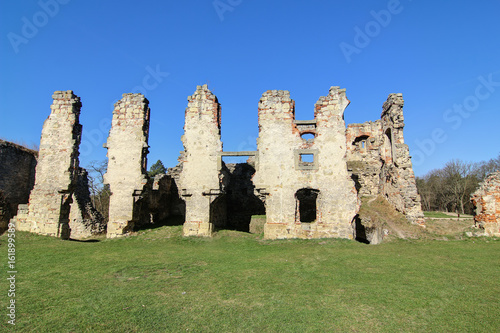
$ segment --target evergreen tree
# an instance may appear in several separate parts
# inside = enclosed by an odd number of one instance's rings
[[[162,160],[159,160],[151,166],[149,172],[148,170],[148,174],[150,177],[154,177],[159,174],[165,174],[167,170],[161,161]]]

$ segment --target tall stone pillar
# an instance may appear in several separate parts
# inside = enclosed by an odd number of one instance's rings
[[[199,86],[193,95],[188,97],[188,106],[185,113],[185,120],[184,133],[182,140],[184,146],[183,163],[183,168],[180,179],[181,193],[186,203],[186,218],[183,231],[185,236],[211,236],[215,222],[224,218],[221,214],[221,210],[217,210],[217,198],[221,193],[218,162],[219,154],[222,150],[222,144],[220,136],[220,114],[221,109],[216,96],[211,93],[207,85]]]
[[[65,239],[70,237],[69,221],[70,205],[72,201],[72,192],[76,184],[79,167],[78,150],[81,138],[82,127],[79,122],[79,118],[81,106],[80,98],[70,91],[56,91],[53,95],[53,103],[51,107],[51,113],[44,123],[41,136],[38,163],[36,169],[35,184],[30,196],[29,204],[28,223],[30,231],[46,235],[55,236]]]
[[[147,173],[147,161],[150,114],[149,101],[141,94],[130,94],[123,94],[123,98],[115,104],[113,113],[112,126],[105,146],[108,150],[108,167],[105,176],[105,183],[109,184],[111,192],[109,211],[109,220],[107,228],[107,238],[113,238],[121,236],[131,231],[135,224],[139,222],[143,215],[141,209],[148,180]]]
[[[404,123],[403,108],[404,102],[402,94],[390,94],[387,100],[384,104],[381,116],[383,143],[381,150],[381,155],[384,162],[381,172],[381,192],[394,207],[400,212],[404,214],[411,223],[425,226],[425,221],[421,206],[421,199],[418,193],[408,145],[405,144],[403,135]]]

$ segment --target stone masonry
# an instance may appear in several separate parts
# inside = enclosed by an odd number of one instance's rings
[[[179,188],[182,196],[186,203],[186,216],[184,226],[184,236],[210,236],[214,229],[214,225],[224,224],[224,217],[216,213],[218,195],[222,194],[219,176],[220,167],[218,163],[219,153],[223,151],[220,136],[221,109],[216,96],[211,93],[206,85],[198,86],[194,94],[188,97],[188,106],[185,112],[184,134],[182,138],[184,149],[182,155],[182,171],[179,181]]]
[[[146,175],[150,113],[148,100],[142,94],[126,94],[116,103],[107,143],[108,168],[104,180],[111,190],[107,238],[120,237],[145,224],[170,223],[171,217],[184,215],[183,235],[188,236],[211,236],[214,230],[225,227],[249,232],[253,216],[265,214],[264,237],[268,239],[299,238],[356,238],[356,226],[361,197],[381,195],[413,224],[425,225],[408,147],[404,142],[403,98],[401,94],[390,94],[382,109],[381,120],[345,126],[344,112],[349,103],[344,89],[331,87],[327,96],[321,97],[315,105],[314,120],[295,120],[295,104],[288,91],[269,90],[263,94],[258,106],[259,132],[256,151],[224,152],[221,140],[221,107],[216,96],[203,84],[188,99],[182,140],[184,148],[179,157],[179,165],[153,180]],[[17,224],[19,229],[65,238],[84,237],[103,232],[105,228],[101,216],[93,209],[88,193],[87,172],[79,167],[78,154],[81,132],[79,121],[80,99],[70,91],[56,91],[52,111],[43,128],[35,185],[30,197],[29,207],[20,204]],[[492,198],[476,200],[489,213],[481,222],[491,230]],[[221,159],[226,156],[248,156],[247,162],[228,166]],[[493,191],[485,185],[485,194]]]
[[[487,236],[493,236],[500,237],[500,170],[492,173],[480,184],[478,189],[472,194],[471,199],[472,202],[476,208],[475,222],[478,227],[485,230],[484,231]]]
[[[130,94],[123,94],[123,98],[115,104],[113,113],[112,126],[105,146],[108,150],[108,166],[104,181],[110,186],[111,193],[109,211],[109,221],[107,227],[107,238],[113,238],[125,235],[133,229],[137,224],[146,223],[147,217],[147,205],[145,195],[148,183],[147,168],[147,163],[149,128],[150,115],[149,102],[142,94]]]
[[[411,223],[424,226],[424,217],[421,208],[420,196],[418,194],[408,146],[404,143],[403,130],[404,126],[403,107],[404,102],[401,94],[390,94],[382,109],[381,119],[374,122],[370,121],[362,124],[349,124],[346,131],[348,166],[354,180],[360,196],[371,196],[382,195],[400,212],[404,214]]]
[[[258,193],[265,198],[267,220],[264,229],[265,238],[271,239],[282,238],[322,238],[326,237],[353,238],[352,222],[359,208],[359,204],[354,184],[348,173],[345,159],[346,147],[345,124],[343,118],[344,111],[350,102],[346,97],[345,90],[338,87],[332,87],[328,95],[319,99],[315,106],[315,119],[310,121],[299,121],[295,119],[294,103],[288,91],[266,91],[259,102],[259,128],[257,170],[253,179]],[[307,139],[304,134],[312,134],[313,138]]]
[[[79,118],[81,106],[80,98],[71,91],[56,91],[53,95],[53,103],[51,107],[51,113],[44,123],[41,137],[39,154],[34,187],[30,194],[28,215],[25,221],[21,221],[18,225],[18,229],[67,239],[71,236],[76,237],[82,236],[77,229],[72,235],[70,225],[70,219],[82,221],[86,218],[77,219],[78,212],[73,211],[70,218],[71,207],[77,200],[78,195],[73,195],[77,186],[80,172],[78,156],[78,150],[81,138],[82,128],[79,122]],[[89,224],[98,224],[103,221],[87,219]],[[90,229],[99,230],[100,227]]]
[[[29,199],[30,192],[34,185],[38,152],[10,142],[0,140],[0,233],[7,229],[7,225],[9,221],[16,213],[20,204],[27,204]]]

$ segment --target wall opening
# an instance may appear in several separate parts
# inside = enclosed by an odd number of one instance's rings
[[[301,133],[301,138],[307,141],[312,140],[310,141],[314,140],[315,136],[313,133],[303,133],[302,135]]]
[[[358,137],[354,140],[353,144],[356,148],[358,150],[361,152],[366,152],[366,148],[367,150],[369,136],[365,135],[363,135]]]
[[[384,146],[385,162],[389,164],[393,162],[392,142],[392,136],[391,129],[387,129],[384,136]]]
[[[255,173],[255,164],[252,162],[253,156],[250,156],[249,163],[227,163],[223,161],[222,172],[225,176],[227,180],[224,185],[224,189],[226,205],[225,207],[227,218],[226,225],[216,228],[246,232],[250,232],[250,225],[253,215],[265,215],[265,207],[264,203],[255,193],[255,187],[252,181],[253,176]],[[225,155],[224,160],[226,160]]]
[[[305,163],[314,163],[314,154],[300,154],[300,162]]]
[[[319,190],[307,188],[304,188],[297,191],[295,195],[297,203],[296,204],[296,215],[298,218],[297,220],[303,223],[308,223],[315,222],[317,218],[317,199],[319,192]]]

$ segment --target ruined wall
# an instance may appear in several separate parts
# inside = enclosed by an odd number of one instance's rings
[[[388,200],[399,212],[403,213],[410,222],[415,224],[424,225],[424,216],[421,207],[421,200],[417,190],[416,183],[409,152],[409,148],[404,142],[403,130],[404,126],[403,108],[404,102],[402,94],[390,94],[386,102],[384,103],[381,117],[384,141],[382,148],[382,157],[385,162],[382,168],[381,177],[381,182],[382,188],[381,193],[385,195]]]
[[[500,170],[491,174],[480,184],[478,189],[471,195],[471,200],[476,209],[475,222],[477,226],[484,230],[486,235],[500,237]]]
[[[253,180],[258,194],[265,199],[266,212],[265,237],[270,239],[283,238],[311,238],[330,237],[353,238],[352,222],[359,208],[356,191],[346,167],[346,140],[343,113],[349,102],[345,95],[345,89],[332,87],[328,95],[319,99],[315,106],[315,119],[311,121],[295,121],[294,104],[288,91],[266,91],[259,102],[259,128],[257,170]],[[305,133],[314,135],[313,139],[302,138]]]
[[[79,122],[79,118],[81,105],[80,98],[71,91],[56,91],[53,95],[53,103],[51,107],[51,113],[44,123],[41,136],[40,147],[34,187],[31,193],[29,201],[29,211],[27,222],[19,225],[17,229],[34,232],[46,235],[59,237],[66,239],[70,237],[69,218],[72,193],[77,182],[79,165],[78,156],[78,149],[81,138],[82,127]]]
[[[382,133],[382,126],[381,121],[372,122],[370,121],[362,124],[349,124],[346,131],[348,170],[352,173],[352,177],[356,184],[356,188],[360,196],[375,196],[379,193],[380,181],[380,173],[383,163],[381,156],[380,148],[383,142]]]
[[[19,204],[27,204],[29,199],[30,192],[34,185],[38,152],[10,142],[0,140],[0,229],[0,233],[7,229],[7,225],[11,217],[16,214]]]
[[[90,236],[104,233],[106,229],[106,225],[102,216],[94,207],[92,204],[89,191],[88,180],[88,174],[86,170],[80,167],[77,171],[77,180],[74,189],[70,206],[69,225],[71,232],[71,238],[76,239],[81,239],[90,237]]]
[[[399,212],[404,214],[410,222],[424,226],[424,217],[421,208],[421,202],[418,194],[408,146],[404,142],[403,130],[404,126],[403,108],[404,102],[401,94],[390,94],[382,109],[381,119],[374,122],[368,122],[361,124],[349,124],[346,133],[348,146],[347,153],[349,169],[356,184],[360,196],[374,196],[381,193]]]
[[[214,225],[220,225],[225,223],[225,217],[219,205],[223,205],[222,198],[217,199],[222,193],[219,176],[218,155],[222,150],[222,143],[220,137],[220,121],[221,109],[216,96],[211,93],[206,85],[198,86],[194,94],[188,97],[188,106],[185,112],[184,134],[182,138],[184,149],[182,164],[182,170],[178,185],[181,190],[182,196],[186,203],[186,215],[183,232],[185,236],[210,236],[214,229]]]
[[[109,184],[111,192],[109,210],[109,220],[107,228],[107,238],[113,238],[121,236],[131,231],[136,224],[146,223],[149,217],[146,207],[141,207],[146,204],[145,193],[147,189],[148,179],[146,170],[147,166],[148,143],[150,115],[149,102],[142,94],[130,94],[123,94],[123,98],[115,104],[113,114],[112,125],[105,148],[107,148],[108,166],[104,181]]]

